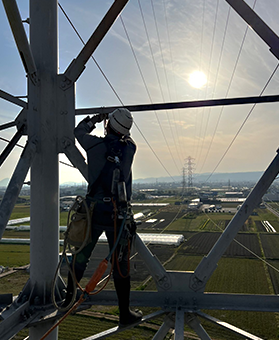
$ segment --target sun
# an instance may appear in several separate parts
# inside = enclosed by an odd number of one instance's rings
[[[189,82],[192,87],[196,88],[200,88],[204,86],[207,82],[207,78],[205,74],[203,72],[199,71],[195,71],[190,74],[188,82]]]

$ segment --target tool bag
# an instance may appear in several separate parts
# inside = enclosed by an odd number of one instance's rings
[[[65,238],[64,242],[68,242],[67,243],[69,247],[74,246],[80,250],[89,243],[91,242],[91,222],[92,214],[94,207],[94,202],[91,203],[89,208],[86,201],[82,196],[77,196],[75,201],[73,205],[69,210],[67,226],[67,230],[65,233]]]

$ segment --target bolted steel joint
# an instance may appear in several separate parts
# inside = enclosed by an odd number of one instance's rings
[[[68,78],[65,76],[64,75],[63,79],[60,84],[60,88],[63,90],[65,90],[69,88],[72,84],[72,81]]]

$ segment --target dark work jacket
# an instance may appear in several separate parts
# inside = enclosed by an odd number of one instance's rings
[[[108,162],[107,158],[109,145],[113,145],[119,141],[119,137],[110,133],[104,137],[98,137],[89,133],[96,127],[90,128],[84,119],[77,126],[74,131],[75,136],[80,144],[87,153],[88,171],[89,184],[88,185],[88,193],[90,193],[93,185],[94,185],[94,192],[91,199],[98,201],[102,201],[107,194],[104,190],[102,181],[110,181],[107,186],[111,187],[111,178],[105,178],[105,176],[99,177],[106,164]],[[131,169],[134,156],[136,149],[136,145],[130,136],[126,136],[121,143],[121,156],[120,167],[122,179],[126,185],[127,200],[130,202],[132,190],[132,173]],[[106,205],[105,209],[109,210],[105,214],[109,218],[102,218],[102,213],[103,207],[99,205],[94,211],[95,218],[97,218],[96,223],[99,224],[101,219],[102,225],[105,225],[111,221],[111,205]]]

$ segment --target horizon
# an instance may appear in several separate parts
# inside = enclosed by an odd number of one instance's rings
[[[212,175],[213,178],[217,176],[232,175],[240,175],[245,176],[245,174],[253,174],[258,175],[256,177],[260,176],[263,172],[264,171],[247,171],[245,172],[217,172]],[[168,177],[164,176],[159,176],[161,177],[155,177],[137,178],[133,178],[133,182],[146,180],[149,181],[154,180],[154,182],[162,180],[163,182],[168,183],[175,182],[179,182],[180,179],[177,179],[177,181],[171,181],[167,182]],[[87,183],[84,178],[81,182],[79,181],[63,181],[58,184],[62,185],[66,183],[70,183],[74,184],[75,183],[79,185],[87,185]],[[197,176],[203,177],[201,176],[207,176],[211,173],[202,173],[200,174],[193,174],[194,177]],[[4,181],[9,181],[9,178],[2,178],[4,179],[0,179],[0,183]],[[181,178],[182,180],[183,175],[179,175],[177,176],[172,177],[174,178]],[[226,179],[222,179],[224,180],[219,179],[219,181],[226,181],[230,178]],[[255,182],[255,178],[250,180],[252,181],[250,182]],[[243,179],[243,181],[247,181],[247,179]],[[238,180],[241,181],[241,179]]]

